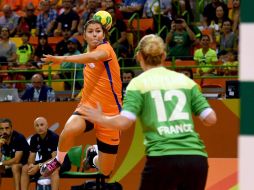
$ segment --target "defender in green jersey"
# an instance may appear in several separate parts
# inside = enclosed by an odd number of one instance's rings
[[[162,66],[166,56],[164,43],[162,39],[155,35],[151,34],[142,38],[139,44],[139,50],[137,54],[137,58],[144,72],[132,80],[127,87],[123,108],[119,116],[109,117],[102,114],[100,106],[96,109],[88,107],[83,107],[86,114],[85,119],[98,123],[101,125],[117,129],[126,129],[133,125],[137,118],[140,119],[145,139],[144,142],[146,149],[147,161],[142,176],[140,190],[174,190],[178,189],[185,190],[201,190],[205,189],[208,170],[207,154],[203,142],[195,131],[192,114],[198,115],[203,123],[208,126],[215,124],[217,119],[215,113],[201,93],[196,83],[185,75],[167,69]]]

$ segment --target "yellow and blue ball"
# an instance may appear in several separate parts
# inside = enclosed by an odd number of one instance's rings
[[[101,11],[96,12],[93,16],[93,19],[99,21],[108,31],[111,28],[112,24],[112,18],[110,14],[111,13],[109,13],[106,11],[101,10]]]

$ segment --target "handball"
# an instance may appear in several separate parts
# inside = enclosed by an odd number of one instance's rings
[[[104,27],[108,30],[111,28],[112,24],[112,18],[110,14],[111,13],[109,13],[106,11],[99,11],[97,12],[93,15],[93,19],[99,21],[103,26]]]

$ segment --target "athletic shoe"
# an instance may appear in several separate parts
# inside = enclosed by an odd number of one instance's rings
[[[46,163],[43,164],[40,169],[40,172],[42,176],[47,177],[51,175],[55,170],[61,166],[61,165],[55,157],[54,159],[52,159]]]
[[[98,155],[98,146],[96,145],[92,145],[88,147],[86,151],[86,156],[84,162],[84,169],[87,170],[91,168],[96,168],[95,164],[93,162],[94,157],[97,155]]]

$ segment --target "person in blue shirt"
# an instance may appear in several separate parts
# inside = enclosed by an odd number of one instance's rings
[[[31,83],[32,81],[32,86],[31,86],[26,89],[21,97],[22,100],[25,101],[39,101],[39,102],[43,101],[47,101],[48,90],[49,91],[50,91],[54,90],[43,83],[43,79],[42,75],[37,73],[32,76]]]

